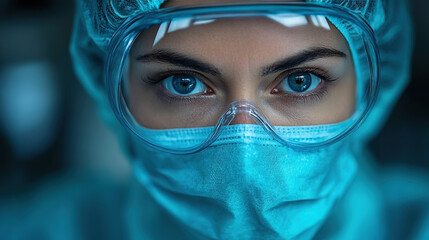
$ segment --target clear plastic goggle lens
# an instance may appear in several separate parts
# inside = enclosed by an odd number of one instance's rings
[[[376,64],[376,52],[367,37],[368,31],[361,22],[321,12],[314,14],[292,12],[286,4],[276,10],[266,12],[254,5],[254,10],[230,7],[222,9],[222,7],[203,9],[204,14],[196,14],[197,10],[181,10],[150,19],[137,19],[126,27],[122,33],[117,35],[118,43],[112,55],[120,60],[109,61],[107,69],[113,69],[114,74],[109,78],[114,106],[123,123],[143,140],[153,146],[180,152],[190,152],[208,145],[221,133],[221,127],[233,124],[259,124],[272,137],[284,144],[301,145],[327,143],[350,131],[365,115],[375,94]],[[342,123],[338,130],[326,132],[326,136],[300,137],[300,132],[311,131],[311,127],[320,127]],[[169,146],[168,137],[172,139],[183,138],[182,146]],[[308,130],[295,131],[297,126],[307,126]]]

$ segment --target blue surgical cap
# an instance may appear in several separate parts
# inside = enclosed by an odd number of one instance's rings
[[[380,90],[376,104],[364,123],[353,136],[357,144],[363,146],[374,136],[379,132],[396,102],[409,81],[412,46],[412,33],[410,17],[407,10],[406,1],[400,0],[307,0],[307,2],[314,2],[328,5],[339,5],[361,15],[374,30],[381,57],[380,68]],[[109,42],[118,27],[127,19],[143,12],[158,9],[165,0],[133,0],[127,1],[77,0],[77,8],[73,34],[71,42],[71,53],[76,73],[85,88],[97,103],[103,119],[112,128],[120,134],[124,134],[110,107],[103,75],[104,62],[107,58]]]

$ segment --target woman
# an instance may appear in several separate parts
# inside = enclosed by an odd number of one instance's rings
[[[365,149],[367,143],[378,131],[408,79],[411,38],[408,16],[403,1],[284,1],[270,2],[169,0],[161,1],[110,2],[80,1],[71,50],[76,70],[83,84],[98,103],[104,118],[116,130],[131,161],[140,185],[135,187],[126,222],[131,237],[146,239],[310,239],[379,239],[408,238],[400,228],[391,229],[390,205],[372,173],[371,157]],[[417,231],[414,236],[418,239],[426,233]]]

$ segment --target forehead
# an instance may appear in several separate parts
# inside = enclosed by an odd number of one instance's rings
[[[252,3],[275,2],[306,2],[303,0],[166,0],[164,4],[162,4],[162,8],[171,7],[183,6],[190,5],[207,4],[211,4],[220,3],[218,4],[227,3],[247,3],[245,2]]]

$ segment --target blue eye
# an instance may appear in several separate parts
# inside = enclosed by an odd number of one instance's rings
[[[186,96],[193,95],[206,92],[207,88],[197,77],[189,75],[184,74],[181,74],[177,75],[173,75],[167,78],[162,81],[162,84],[166,90],[167,90],[173,94],[182,96]]]
[[[295,73],[297,74],[292,74],[285,78],[281,85],[283,89],[284,90],[288,92],[298,93],[302,93],[307,92],[313,90],[320,84],[322,80],[320,78],[313,74],[309,73]]]

